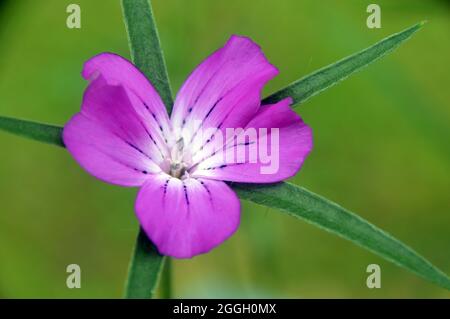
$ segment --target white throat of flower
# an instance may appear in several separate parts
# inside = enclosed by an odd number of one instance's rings
[[[185,145],[183,137],[180,137],[177,141],[171,150],[171,157],[169,161],[169,175],[173,176],[173,177],[182,179],[189,176],[187,170],[190,164],[185,161]]]

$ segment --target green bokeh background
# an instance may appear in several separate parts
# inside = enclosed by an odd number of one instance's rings
[[[315,148],[294,182],[331,199],[350,209],[404,241],[446,272],[450,274],[450,205],[449,201],[450,133],[450,78],[449,65],[450,5],[448,1],[375,1],[382,7],[382,29],[368,29],[365,23],[368,0],[327,1],[157,0],[153,4],[174,93],[198,63],[235,33],[249,36],[262,46],[265,54],[282,72],[265,89],[269,93],[310,72],[367,46],[424,19],[430,23],[396,52],[328,91],[311,99],[296,110],[314,130]],[[133,210],[136,191],[104,184],[86,174],[63,149],[0,133],[0,297],[121,298],[129,258],[138,227]],[[344,240],[276,211],[244,202],[241,227],[233,237],[209,254],[174,262],[174,295],[178,297],[361,297],[365,298],[394,297],[450,298],[450,293],[421,279]],[[79,109],[85,82],[80,75],[82,63],[97,53],[109,51],[130,57],[119,1],[59,0],[35,1],[5,1],[0,7],[0,114],[63,125]],[[82,29],[72,31],[66,27],[66,6],[74,2],[81,6]],[[370,290],[365,285],[367,264],[378,263],[382,270],[382,288]],[[78,263],[82,270],[82,289],[66,288],[66,265]]]

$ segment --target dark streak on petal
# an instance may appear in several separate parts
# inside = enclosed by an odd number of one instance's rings
[[[167,191],[167,187],[170,180],[170,178],[166,180],[163,186],[163,194],[165,195]]]
[[[205,84],[197,96],[194,102],[194,105],[196,105],[196,104],[201,96],[202,96],[206,88],[219,72],[220,70],[221,72],[221,67],[219,67],[212,75]]]
[[[156,147],[160,154],[162,158],[166,158],[165,157],[162,151],[157,143],[151,134],[148,130],[147,128],[140,118],[138,116],[136,117],[139,122],[144,130]],[[156,118],[153,113],[151,113],[154,117],[155,120],[158,124],[161,130],[162,127],[161,126],[156,119]],[[144,104],[145,106],[145,103]]]
[[[223,100],[223,99],[226,94],[222,96],[213,104],[213,105],[208,112],[204,118],[202,122],[204,122],[209,116],[215,108],[219,102]]]
[[[190,204],[189,201],[187,190],[187,188],[183,180],[182,184],[183,182],[183,189],[185,197],[185,199],[188,206]]]
[[[158,120],[158,119],[154,113],[150,110],[148,106],[145,102],[141,100],[144,106],[150,113],[153,118],[157,124],[161,132],[163,132],[163,128],[161,124]]]
[[[208,187],[207,186],[203,181],[199,180],[199,181],[204,188],[208,193],[211,200],[211,193]]]
[[[130,142],[126,141],[125,142],[134,149],[136,150],[143,155],[149,159],[153,161],[152,157],[147,154],[144,152],[139,148]]]
[[[239,146],[247,146],[252,145],[256,143],[255,141],[249,142],[248,141],[244,143],[232,144],[227,146],[221,149],[220,148],[215,150],[209,155],[200,159],[200,160],[195,163],[199,163],[212,157],[216,154],[217,154],[219,150],[223,150],[221,151],[224,152],[229,149]],[[198,153],[196,152],[191,156],[194,156]],[[199,149],[202,150],[204,146],[203,146]]]
[[[212,167],[208,167],[203,170],[206,170],[222,169],[229,166],[241,165],[246,164],[248,163],[244,162],[242,163],[238,163],[226,164],[222,164],[218,166]]]
[[[188,110],[188,115],[183,119],[183,123],[182,126],[186,125],[185,124],[185,122],[188,116],[192,111],[193,107],[196,105],[200,98],[203,94],[205,90],[221,69],[222,68],[218,68],[214,73],[208,80],[202,88],[201,90],[195,99],[193,104]],[[192,139],[191,140],[192,142]]]

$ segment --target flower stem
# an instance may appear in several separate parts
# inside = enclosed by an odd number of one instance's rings
[[[173,297],[172,294],[172,261],[169,257],[165,257],[165,263],[164,268],[162,272],[162,276],[160,285],[161,287],[161,298],[165,299],[169,299]]]
[[[126,285],[125,298],[136,298],[140,299],[147,298],[152,298],[156,289],[157,283],[162,271],[162,266],[164,263],[164,258],[157,252],[156,248],[146,235],[142,229],[139,232],[131,261],[129,267],[128,277]]]

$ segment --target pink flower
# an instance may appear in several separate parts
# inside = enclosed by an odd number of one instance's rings
[[[260,48],[247,37],[232,36],[226,44],[203,61],[188,78],[177,95],[172,113],[169,117],[161,99],[151,84],[141,72],[123,57],[109,53],[103,53],[92,58],[85,63],[82,75],[91,82],[85,92],[80,112],[73,117],[64,128],[63,137],[66,147],[79,164],[92,175],[108,183],[131,187],[141,187],[134,207],[141,226],[162,254],[178,258],[189,258],[209,251],[232,235],[240,224],[240,205],[238,197],[225,182],[266,183],[279,182],[296,174],[312,147],[312,131],[289,106],[291,99],[287,98],[273,105],[261,105],[261,91],[264,85],[278,73],[277,69],[267,61]],[[255,161],[241,155],[251,152],[255,142],[235,142],[247,130],[257,133],[256,140],[259,146],[267,144],[271,150],[276,149],[278,165],[273,172],[264,172],[265,162],[258,156]],[[230,139],[225,132],[231,128],[242,128],[241,132]]]

